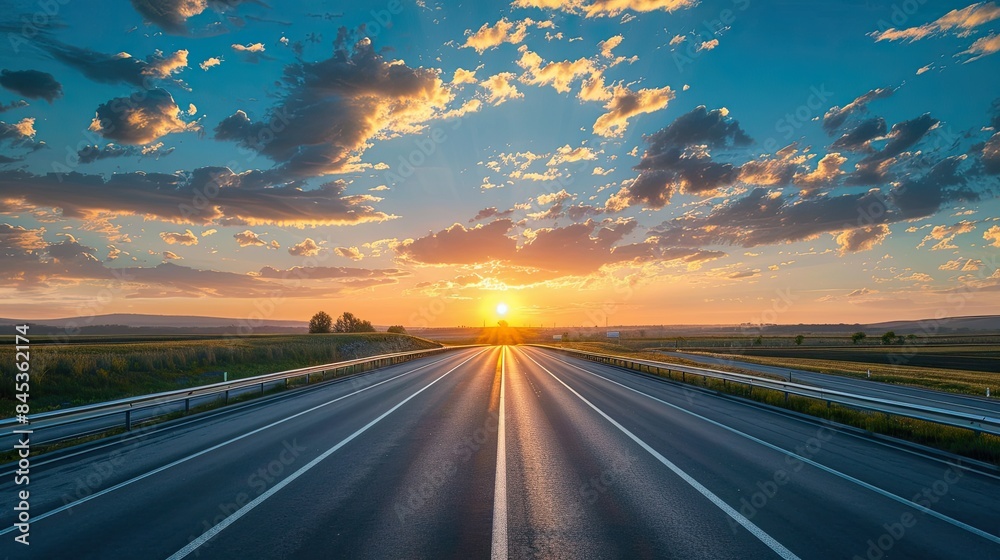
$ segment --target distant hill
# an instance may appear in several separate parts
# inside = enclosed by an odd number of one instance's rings
[[[35,320],[0,318],[0,327],[27,323],[33,327],[32,332],[36,334],[63,334],[67,327],[77,327],[80,334],[179,334],[183,333],[220,334],[246,332],[248,326],[252,326],[252,332],[261,334],[270,333],[286,333],[303,332],[308,326],[308,321],[265,320],[249,322],[245,319],[196,316],[131,314],[106,314],[94,316]]]
[[[940,319],[929,319],[917,321],[893,321],[866,325],[870,329],[878,331],[887,331],[892,330],[898,333],[923,333],[932,334],[935,330],[948,332],[969,331],[1000,331],[1000,316],[992,315],[980,316],[951,317]]]

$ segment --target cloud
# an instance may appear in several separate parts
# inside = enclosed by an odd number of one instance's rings
[[[190,229],[189,229],[182,233],[161,232],[159,235],[162,240],[168,244],[177,244],[189,246],[198,244],[199,240],[198,236],[193,233]]]
[[[357,280],[394,280],[399,278],[410,276],[409,272],[394,268],[386,269],[371,269],[344,267],[324,267],[320,266],[300,267],[294,267],[287,269],[279,269],[269,266],[265,266],[255,275],[259,278],[293,280],[342,280],[346,281]]]
[[[259,43],[254,43],[245,45],[239,44],[232,44],[231,47],[234,51],[240,52],[255,53],[260,53],[265,52],[266,48],[263,44],[258,42]]]
[[[514,99],[523,98],[523,94],[519,92],[513,82],[516,76],[514,73],[504,72],[490,77],[480,83],[487,91],[487,101],[495,105],[499,105],[509,100]]]
[[[887,126],[885,120],[880,117],[875,117],[861,122],[849,131],[845,133],[831,144],[830,149],[859,153],[870,153],[874,151],[871,145],[872,141],[883,136],[887,133]]]
[[[510,22],[506,18],[502,18],[492,26],[486,23],[476,31],[466,30],[467,38],[462,48],[472,48],[481,53],[486,50],[494,48],[504,43],[517,44],[521,43],[527,35],[528,28],[533,26],[541,28],[553,27],[551,22],[537,22],[529,18],[519,21]]]
[[[953,31],[959,32],[960,36],[977,27],[994,20],[1000,18],[1000,7],[994,2],[980,2],[961,9],[952,10],[940,18],[932,22],[918,26],[902,29],[890,28],[880,32],[874,32],[870,34],[878,41],[915,41]]]
[[[33,139],[36,133],[34,126],[35,118],[31,117],[27,117],[16,123],[9,124],[0,120],[0,143],[7,142],[11,147],[18,148],[26,148],[34,150],[44,145],[44,143],[36,142]]]
[[[883,183],[888,180],[887,174],[889,167],[894,163],[896,158],[917,144],[931,131],[937,128],[939,121],[928,114],[924,114],[916,118],[894,124],[890,131],[883,139],[887,140],[881,150],[871,150],[871,153],[856,164],[856,170],[847,179],[847,185],[873,185]]]
[[[365,257],[357,247],[335,247],[335,253],[339,256],[353,260],[357,261],[361,260]]]
[[[30,106],[27,102],[23,100],[19,100],[6,104],[0,103],[0,114],[7,111]]]
[[[593,126],[593,132],[601,136],[610,137],[617,137],[622,136],[627,128],[629,118],[641,114],[650,113],[665,108],[670,101],[675,98],[675,92],[668,86],[661,88],[646,88],[634,91],[620,85],[615,85],[612,90],[612,97],[604,107],[608,111],[596,120]]]
[[[953,240],[959,235],[971,232],[975,230],[975,222],[971,222],[966,220],[963,220],[955,224],[948,226],[942,225],[934,226],[929,234],[925,236],[917,248],[921,248],[933,240],[939,241],[930,250],[944,250],[957,249],[958,247],[953,244]]]
[[[486,219],[493,218],[499,218],[506,217],[514,213],[514,209],[509,209],[505,211],[500,211],[495,207],[489,207],[481,210],[472,218],[468,222],[472,223]]]
[[[166,79],[176,71],[186,67],[188,50],[180,50],[169,56],[165,56],[161,51],[156,51],[144,60],[134,57],[126,52],[109,54],[65,44],[51,39],[43,39],[38,42],[39,46],[60,62],[77,70],[92,81],[108,84],[128,84],[145,89],[150,89],[157,80]],[[170,80],[176,84],[180,82]]]
[[[1000,51],[1000,35],[993,34],[978,39],[966,50],[955,56],[971,55],[965,62],[967,63],[972,62],[981,58]]]
[[[839,246],[839,254],[843,256],[848,253],[852,253],[868,251],[881,244],[890,232],[889,228],[884,223],[871,226],[861,227],[854,229],[845,231],[836,236],[836,241]]]
[[[163,259],[168,261],[173,260],[180,260],[183,258],[171,251],[167,250],[162,252]]]
[[[322,248],[311,238],[305,238],[303,241],[288,248],[288,253],[293,256],[311,257],[319,254]]]
[[[797,173],[793,178],[794,182],[798,185],[802,186],[805,194],[811,194],[817,189],[822,186],[833,186],[835,181],[845,173],[840,169],[843,164],[847,162],[847,158],[836,152],[832,152],[823,156],[817,164],[816,169],[810,172]]]
[[[198,64],[203,71],[208,71],[210,68],[221,65],[224,60],[222,57],[211,57]]]
[[[358,158],[373,138],[383,139],[422,131],[427,121],[438,116],[454,96],[444,85],[437,70],[409,67],[400,61],[388,61],[376,52],[368,38],[359,40],[351,50],[346,47],[346,30],[339,38],[332,58],[313,63],[301,62],[285,68],[285,80],[289,89],[281,101],[261,120],[253,122],[245,112],[239,111],[221,121],[215,129],[215,139],[236,141],[240,145],[266,155],[278,164],[276,171],[293,178],[304,178],[359,169]]]
[[[128,144],[148,144],[165,135],[178,132],[192,131],[201,129],[196,122],[185,122],[179,118],[180,110],[173,98],[167,91],[158,88],[143,92],[138,92],[130,97],[115,98],[99,106],[89,129],[100,134],[106,138]]]
[[[88,219],[102,212],[118,215],[136,215],[168,222],[203,225],[247,225],[270,224],[300,227],[308,225],[343,225],[386,220],[393,217],[374,210],[369,204],[377,199],[367,195],[343,195],[346,185],[342,182],[329,182],[308,191],[296,182],[275,183],[269,172],[249,171],[238,174],[224,167],[199,168],[186,174],[145,173],[141,172],[114,174],[107,178],[73,172],[35,175],[22,170],[0,171],[0,200],[10,201],[36,208],[57,208],[63,218]]]
[[[1000,174],[1000,131],[998,131],[985,143],[982,151],[981,160],[987,173],[994,175]]]
[[[250,230],[245,230],[245,231],[238,233],[233,236],[240,247],[255,246],[266,246],[269,244],[262,239],[261,239],[258,234]]]
[[[982,260],[976,259],[967,259],[957,258],[949,261],[939,266],[939,270],[951,271],[972,272],[982,269],[984,265]]]
[[[454,73],[451,83],[455,85],[467,83],[477,83],[475,76],[477,69],[471,70],[466,70],[461,68],[457,68]]]
[[[559,61],[547,63],[537,54],[522,46],[520,50],[521,56],[517,63],[526,72],[519,78],[522,82],[534,85],[550,85],[560,93],[568,93],[570,84],[579,77],[592,74],[596,71],[594,64],[588,58],[581,58],[574,61]]]
[[[990,246],[996,247],[1000,247],[1000,226],[993,225],[987,230],[983,233],[983,238],[988,242]]]
[[[587,160],[595,160],[597,156],[590,148],[583,146],[573,148],[567,144],[567,145],[560,147],[547,163],[546,165],[551,167],[560,165],[564,163]]]
[[[187,19],[200,15],[208,8],[221,13],[230,10],[241,4],[252,0],[131,0],[133,8],[148,22],[156,25],[168,34],[177,35],[189,35],[191,30],[187,26]],[[214,34],[220,32],[219,23],[203,31],[202,34]]]
[[[514,225],[510,219],[504,218],[468,229],[462,225],[457,223],[439,232],[430,234],[422,238],[405,240],[395,249],[402,258],[425,264],[473,264],[496,259],[504,260],[511,257],[517,248],[515,239],[506,235]]]
[[[611,198],[609,209],[619,210],[630,205],[641,203],[651,208],[658,209],[668,204],[672,194],[678,190],[694,194],[711,192],[735,182],[739,175],[739,169],[731,164],[714,162],[707,150],[711,148],[729,148],[749,145],[752,141],[735,120],[728,119],[728,110],[718,108],[709,112],[705,106],[700,106],[681,116],[665,128],[646,138],[648,146],[640,162],[635,168],[640,171],[640,175]]]
[[[690,8],[698,4],[698,0],[515,0],[512,4],[516,7],[528,7],[548,9],[556,9],[571,13],[582,13],[587,17],[613,17],[627,10],[642,13],[656,11],[672,12],[677,10]]]
[[[715,49],[720,43],[718,39],[713,39],[700,43],[696,50],[699,51],[707,51]]]
[[[614,58],[613,49],[620,45],[623,40],[623,36],[619,34],[611,37],[605,41],[601,41],[598,45],[602,55],[606,58]]]
[[[156,51],[153,56],[148,60],[149,64],[141,71],[145,75],[152,76],[158,78],[166,78],[187,68],[189,51],[185,50],[179,50],[171,55],[165,57],[161,51]]]
[[[50,103],[63,95],[62,85],[56,80],[52,74],[35,70],[14,71],[5,69],[0,72],[0,86],[31,99],[44,99]]]
[[[122,146],[111,143],[106,144],[103,148],[96,145],[89,145],[82,148],[76,153],[80,164],[86,164],[105,159],[134,156],[144,156],[157,158],[171,154],[174,150],[174,147],[164,149],[162,142],[141,147],[133,146]]]
[[[894,94],[896,90],[891,88],[878,88],[870,91],[857,98],[843,107],[835,106],[831,108],[824,114],[823,121],[823,128],[831,135],[844,124],[851,115],[858,114],[864,114],[867,110],[867,105],[872,101],[889,97]]]

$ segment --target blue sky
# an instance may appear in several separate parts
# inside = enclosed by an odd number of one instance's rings
[[[283,3],[136,0],[58,3],[6,2],[0,46],[0,225],[5,261],[0,315],[39,318],[101,312],[192,313],[246,317],[266,306],[271,319],[303,319],[319,308],[351,308],[377,322],[435,326],[493,321],[497,302],[507,302],[514,324],[695,323],[868,321],[998,312],[1000,124],[1000,11],[995,2],[593,0],[489,2]]]

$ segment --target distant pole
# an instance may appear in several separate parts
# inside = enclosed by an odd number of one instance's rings
[[[224,372],[224,382],[228,381],[228,372]]]

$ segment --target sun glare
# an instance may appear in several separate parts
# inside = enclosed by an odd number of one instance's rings
[[[501,316],[503,316],[507,314],[508,310],[508,305],[502,302],[497,305],[496,310],[497,314]]]

